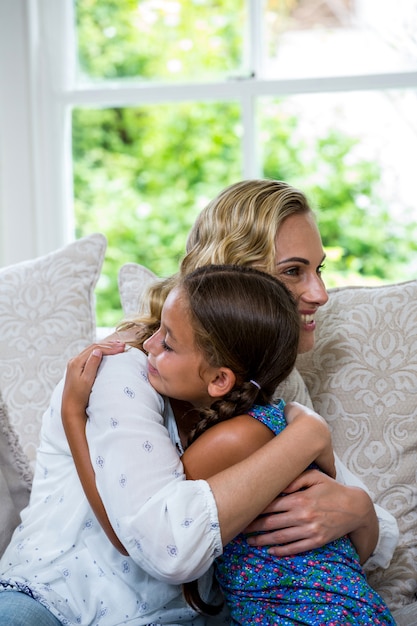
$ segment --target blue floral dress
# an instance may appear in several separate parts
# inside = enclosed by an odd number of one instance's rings
[[[372,625],[395,626],[395,622],[380,596],[368,585],[355,548],[348,537],[343,537],[320,548],[289,557],[280,558],[269,555],[265,549],[248,546],[244,535],[240,534],[225,547],[223,555],[216,560],[216,574],[231,612],[232,624],[260,624],[265,626],[303,624],[311,626],[357,626]],[[287,426],[283,412],[284,404],[282,400],[278,405],[256,406],[248,413],[271,429],[276,435]]]

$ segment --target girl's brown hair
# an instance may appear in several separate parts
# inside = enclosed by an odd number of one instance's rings
[[[186,299],[197,347],[202,351],[206,360],[213,367],[229,367],[236,376],[236,383],[229,393],[214,402],[209,408],[200,410],[201,418],[190,438],[192,442],[206,430],[220,422],[248,412],[254,404],[264,405],[270,402],[277,386],[289,375],[295,364],[297,354],[300,323],[296,303],[287,288],[277,278],[253,268],[226,265],[202,267],[183,277],[177,286]],[[195,610],[214,615],[222,607],[214,607],[204,602],[199,595],[197,580],[183,585],[185,599]]]
[[[228,394],[203,411],[204,418],[193,435],[193,439],[213,424],[247,412],[254,403],[266,405],[271,399],[277,386],[289,375],[295,364],[297,354],[300,323],[297,307],[289,290],[275,277],[255,269],[242,266],[218,265],[208,265],[200,268],[182,278],[178,286],[185,292],[196,344],[212,367],[229,367],[236,376],[236,384]]]

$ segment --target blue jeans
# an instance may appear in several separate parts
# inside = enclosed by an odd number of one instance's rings
[[[30,596],[22,592],[12,590],[0,591],[0,626],[62,626],[62,623],[48,610],[41,604]]]

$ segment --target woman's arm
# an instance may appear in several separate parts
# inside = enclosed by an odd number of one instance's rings
[[[97,490],[95,482],[95,473],[91,461],[85,431],[87,416],[84,409],[79,407],[86,407],[95,376],[91,377],[97,369],[103,354],[115,354],[123,351],[125,346],[122,342],[114,341],[112,342],[105,342],[95,347],[91,346],[70,361],[67,368],[66,377],[68,384],[64,388],[62,402],[62,421],[77,471],[84,491],[92,509],[107,536],[117,550],[123,554],[128,554],[112,528],[102,501]],[[78,365],[80,361],[84,363],[89,359],[97,362],[97,368],[94,366],[92,370],[88,367]],[[78,378],[78,385],[71,384],[73,376]],[[68,393],[69,386],[73,391]]]
[[[182,457],[183,465],[189,479],[206,478],[214,491],[219,510],[219,518],[224,520],[221,524],[223,544],[227,543],[241,528],[241,511],[238,512],[238,523],[240,528],[237,532],[233,524],[235,501],[228,507],[225,498],[219,507],[219,487],[224,478],[226,489],[233,487],[227,483],[233,478],[225,478],[227,474],[223,470],[239,463],[240,471],[245,471],[245,459],[262,448],[261,455],[267,454],[265,445],[269,442],[274,446],[274,440],[280,440],[282,449],[287,457],[288,467],[282,459],[272,458],[268,469],[261,470],[258,459],[257,464],[258,480],[257,489],[263,491],[267,478],[262,472],[273,471],[274,463],[281,473],[280,478],[284,481],[284,473],[287,468],[292,477],[299,468],[304,469],[314,460],[323,466],[323,470],[335,475],[334,460],[330,437],[326,446],[320,450],[317,457],[303,438],[306,433],[311,432],[313,449],[316,435],[321,438],[320,432],[325,422],[311,410],[296,403],[291,403],[284,408],[289,426],[276,437],[269,428],[249,415],[242,415],[216,425],[204,433],[187,449]],[[283,436],[289,429],[294,430],[284,445]],[[274,487],[272,497],[285,490]],[[239,483],[244,480],[243,475],[239,473]],[[273,479],[272,484],[277,486],[277,481]],[[317,427],[317,433],[310,429]],[[250,509],[249,502],[245,507]],[[290,465],[294,462],[295,466]]]
[[[257,519],[246,529],[251,533],[265,532],[249,539],[252,544],[275,546],[269,550],[278,556],[286,556],[316,548],[349,533],[357,548],[357,535],[364,534],[370,543],[361,556],[362,560],[366,558],[366,553],[372,554],[363,565],[368,571],[377,567],[388,567],[398,541],[399,532],[396,520],[389,512],[373,503],[363,482],[350,472],[336,457],[338,475],[336,481],[316,470],[308,471],[289,487],[292,495],[276,499],[263,513],[272,513]],[[286,401],[295,400],[311,408],[313,406],[306,386],[298,371],[294,369],[290,375],[276,391],[275,398],[284,397]]]
[[[371,568],[376,566],[387,567],[398,540],[398,527],[393,517],[382,509],[378,509],[380,513],[377,520],[370,498],[364,490],[342,485],[320,472],[313,470],[306,473],[289,487],[291,494],[285,498],[278,498],[265,510],[272,514],[258,519],[247,528],[251,532],[265,531],[265,534],[249,539],[251,543],[275,545],[270,551],[279,556],[290,555],[314,548],[350,532],[363,560],[371,553],[378,538],[378,543],[373,555],[365,565]],[[79,402],[85,407],[101,357],[101,353],[90,356],[90,365],[85,368],[87,357],[77,357],[78,365],[74,360],[74,367],[78,368],[76,374],[78,386],[84,381],[84,398]],[[107,519],[104,510],[100,513],[95,506],[96,514],[105,528]],[[84,407],[80,410],[81,433],[84,440]],[[369,545],[363,549],[359,545],[358,537],[361,533]],[[86,456],[86,466],[91,473],[91,463]],[[92,490],[97,491],[92,474],[91,479]],[[355,481],[361,486],[360,481],[352,476],[351,482]],[[107,533],[111,532],[108,524]]]
[[[330,439],[328,428],[319,416],[302,412],[284,432],[247,459],[223,471],[207,481],[185,481],[181,464],[160,417],[155,414],[156,405],[146,398],[146,386],[137,364],[137,351],[129,351],[124,354],[107,359],[97,377],[90,400],[87,436],[96,473],[96,482],[111,524],[131,556],[152,575],[172,583],[193,579],[205,572],[221,549],[219,523],[223,542],[227,542],[240,531],[309,463],[329,447]],[[80,372],[72,381],[85,383],[93,378],[99,356],[77,361]],[[125,369],[118,367],[119,358],[132,360]],[[64,415],[66,402],[71,394],[71,388],[67,387],[63,403]],[[134,387],[142,381],[140,389]]]
[[[256,519],[246,530],[250,533],[261,531],[266,534],[247,537],[250,545],[270,545],[269,552],[277,556],[288,556],[318,547],[349,533],[362,563],[370,556],[378,540],[378,523],[372,501],[363,489],[341,485],[328,476],[317,470],[309,470],[290,484],[285,491],[289,495],[273,502],[264,512],[272,515]]]

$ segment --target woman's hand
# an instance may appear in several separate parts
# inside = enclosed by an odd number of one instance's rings
[[[265,533],[247,538],[250,545],[269,546],[268,552],[279,557],[289,556],[320,547],[349,533],[363,563],[372,554],[378,539],[378,522],[372,502],[367,493],[360,488],[341,485],[319,470],[308,470],[289,485],[285,491],[285,495],[274,500],[261,517],[257,518],[245,531],[251,533]]]

